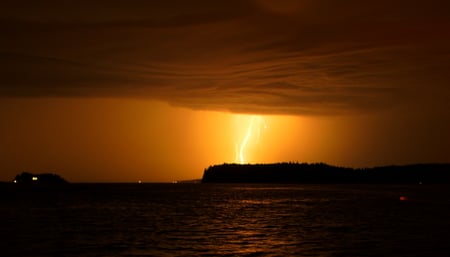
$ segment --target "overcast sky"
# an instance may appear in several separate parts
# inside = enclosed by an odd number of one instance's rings
[[[450,3],[446,1],[296,1],[292,0],[272,1],[66,1],[16,1],[2,1],[0,25],[2,33],[0,60],[2,81],[0,91],[1,96],[97,96],[144,97],[167,101],[173,104],[195,108],[267,113],[320,114],[367,111],[384,108],[410,101],[416,101],[431,95],[449,96]]]

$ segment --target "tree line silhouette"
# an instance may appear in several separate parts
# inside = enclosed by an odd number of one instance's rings
[[[214,165],[205,169],[201,183],[331,183],[347,183],[351,184],[355,183],[374,184],[419,184],[424,183],[431,184],[445,184],[450,183],[450,164],[420,164],[404,165],[400,166],[396,165],[368,168],[352,168],[332,166],[324,163],[295,163],[290,162],[286,163],[258,164],[230,164]]]

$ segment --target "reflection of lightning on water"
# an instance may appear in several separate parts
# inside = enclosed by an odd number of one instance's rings
[[[258,144],[261,133],[261,126],[266,127],[264,120],[264,119],[259,116],[251,116],[249,122],[245,135],[242,140],[240,144],[236,144],[236,160],[240,162],[238,163],[245,164],[244,151],[248,144],[250,139],[251,139],[254,132],[256,133],[255,138],[255,142]],[[257,126],[256,128],[254,127]]]

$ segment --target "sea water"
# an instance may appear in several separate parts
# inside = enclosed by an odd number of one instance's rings
[[[70,184],[57,186],[0,185],[0,256],[450,256],[450,189],[446,186],[418,185],[401,186],[395,185],[259,185],[237,184]]]

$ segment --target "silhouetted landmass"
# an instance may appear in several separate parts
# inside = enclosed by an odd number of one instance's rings
[[[277,163],[273,164],[224,164],[211,166],[204,171],[202,183],[319,183],[334,183],[338,184],[343,183],[359,184],[357,183],[370,184],[417,184],[421,183],[434,184],[446,184],[450,183],[450,164],[419,164],[399,166],[388,166],[358,169],[332,166],[324,163],[309,164],[305,163]]]
[[[67,181],[58,175],[49,173],[39,174],[34,174],[26,172],[23,172],[15,177],[13,181],[14,183],[19,184],[64,184],[68,183]]]
[[[201,183],[201,179],[192,179],[190,180],[180,180],[176,181],[176,183],[180,183],[191,184],[196,184]]]

